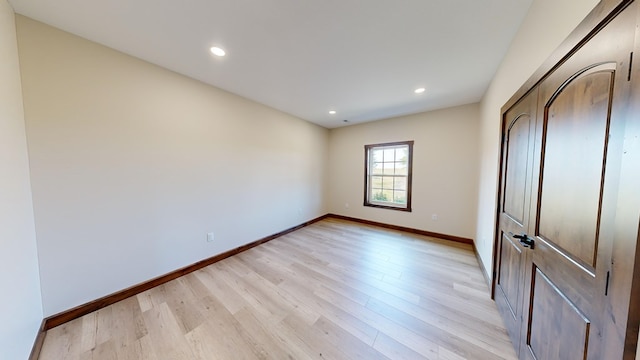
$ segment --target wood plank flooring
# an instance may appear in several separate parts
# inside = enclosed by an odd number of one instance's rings
[[[249,359],[431,359],[450,360],[473,359],[517,359],[495,305],[491,298],[471,246],[333,219],[327,219],[284,236],[65,324],[48,331],[39,360],[76,359],[80,360]]]

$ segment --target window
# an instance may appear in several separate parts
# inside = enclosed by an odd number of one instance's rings
[[[405,211],[411,211],[412,156],[413,141],[399,142],[370,145],[365,145],[365,193],[364,206],[370,206]]]

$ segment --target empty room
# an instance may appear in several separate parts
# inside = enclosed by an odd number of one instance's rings
[[[508,360],[639,359],[640,301],[640,73],[640,4],[633,0],[502,0],[302,1],[0,0],[0,331],[0,360],[359,359]]]

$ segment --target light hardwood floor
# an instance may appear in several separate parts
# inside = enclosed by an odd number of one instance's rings
[[[48,331],[39,360],[172,359],[434,359],[449,360],[472,359],[516,359],[515,354],[495,305],[492,301],[471,246],[332,219],[327,219],[137,295]]]

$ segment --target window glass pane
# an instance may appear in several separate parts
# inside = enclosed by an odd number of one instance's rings
[[[371,188],[374,189],[378,189],[382,188],[382,177],[376,176],[372,176],[371,179]]]
[[[382,192],[384,199],[383,201],[392,202],[393,202],[393,190],[382,190]]]
[[[384,175],[394,175],[394,163],[384,163]]]
[[[407,190],[407,178],[405,177],[394,177],[394,189],[397,190]]]
[[[379,175],[383,174],[383,164],[377,162],[372,164],[372,170],[371,174],[375,175]]]
[[[387,197],[383,191],[384,190],[373,190],[372,193],[371,197],[371,201],[388,201],[389,198]]]
[[[395,157],[395,149],[391,148],[392,149],[384,149],[384,160],[382,160],[386,162],[390,162],[394,161]]]
[[[383,177],[383,181],[382,184],[383,184],[382,188],[385,189],[393,189],[393,178],[391,177]]]
[[[404,204],[406,204],[406,191],[395,191],[394,194],[394,202]]]
[[[395,175],[408,175],[408,168],[407,163],[403,164],[399,163],[396,163]]]
[[[377,162],[383,162],[383,149],[377,148],[378,149],[375,148],[370,150],[371,160],[372,163]]]
[[[399,162],[403,162],[406,164],[408,157],[408,147],[405,146],[397,149],[396,148],[395,157],[395,161]]]

